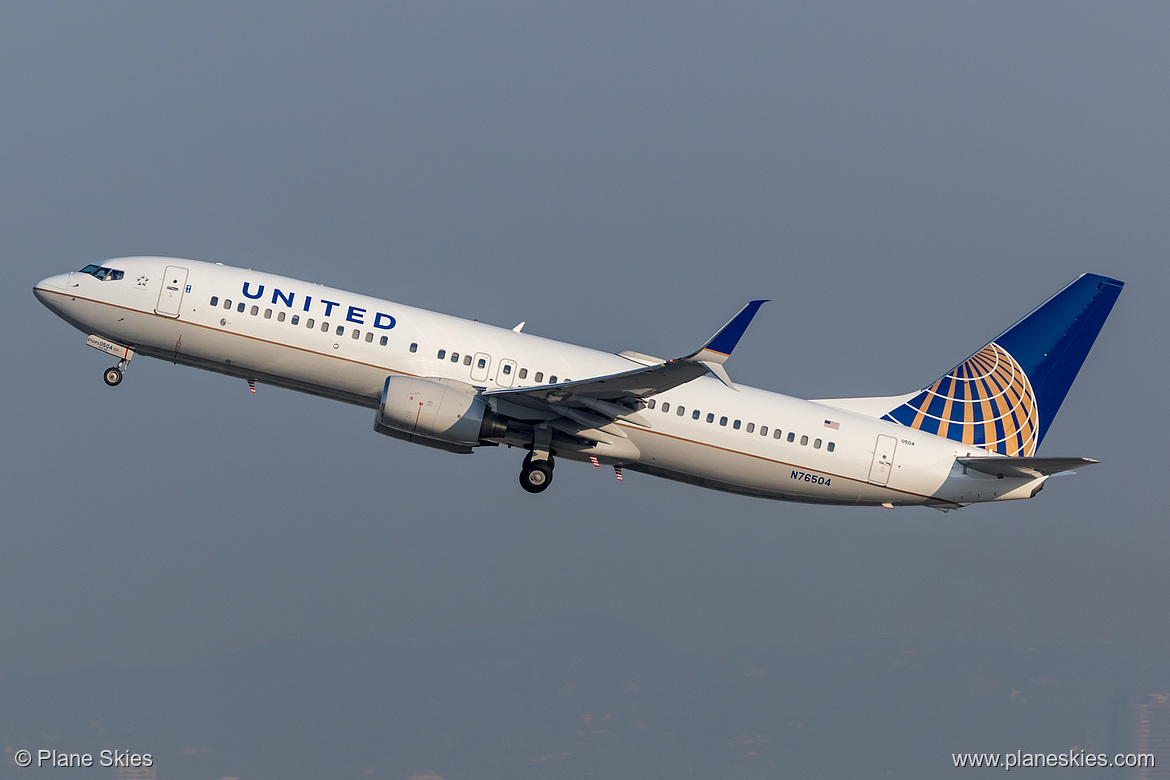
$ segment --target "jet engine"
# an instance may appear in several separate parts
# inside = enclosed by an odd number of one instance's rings
[[[446,380],[392,376],[386,379],[375,423],[375,430],[386,435],[454,452],[469,453],[475,445],[492,443],[483,440],[506,435],[506,421],[491,411],[474,386]]]

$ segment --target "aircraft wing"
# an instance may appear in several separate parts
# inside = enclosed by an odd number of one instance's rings
[[[1047,476],[1071,470],[1083,466],[1098,463],[1098,461],[1086,458],[1030,457],[960,457],[955,460],[965,467],[988,475],[1021,478]]]
[[[700,349],[684,357],[620,373],[569,382],[534,387],[488,391],[482,396],[505,414],[509,414],[507,405],[511,404],[540,413],[551,413],[569,418],[581,425],[601,428],[619,417],[638,424],[649,425],[636,416],[644,399],[679,386],[708,373],[713,373],[727,385],[734,388],[722,366],[732,352],[761,305],[767,301],[753,300],[746,305]]]

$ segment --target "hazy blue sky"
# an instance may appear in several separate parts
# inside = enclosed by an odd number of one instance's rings
[[[702,650],[839,637],[973,635],[996,639],[1135,644],[1169,641],[1165,462],[1170,220],[1170,7],[1163,3],[262,3],[44,2],[6,2],[0,10],[0,220],[7,277],[0,300],[11,365],[0,377],[3,406],[0,668],[182,663],[279,637],[363,634],[509,624],[549,612],[590,609],[633,623],[682,648]],[[1109,273],[1129,283],[1048,436],[1041,454],[1098,457],[1102,464],[1051,482],[1039,499],[958,511],[816,508],[728,496],[633,474],[617,484],[610,471],[565,464],[548,493],[530,497],[515,483],[521,455],[501,449],[458,458],[375,435],[372,412],[239,381],[139,358],[116,391],[99,379],[109,361],[31,296],[37,279],[111,256],[165,254],[254,267],[504,325],[597,348],[677,355],[697,346],[749,297],[770,297],[727,368],[735,381],[809,397],[907,392],[934,379],[1081,272]]]

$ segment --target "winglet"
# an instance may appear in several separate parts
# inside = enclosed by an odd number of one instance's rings
[[[759,309],[768,300],[753,300],[748,303],[699,350],[685,359],[703,363],[721,365],[726,361],[736,346]]]

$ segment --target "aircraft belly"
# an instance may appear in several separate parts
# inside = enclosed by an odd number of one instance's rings
[[[251,337],[247,334],[203,328],[194,328],[184,333],[180,353],[183,357],[211,362],[230,369],[230,373],[241,375],[247,374],[261,381],[371,406],[376,406],[385,377],[393,371],[338,355],[324,354],[311,350]]]
[[[868,500],[872,503],[888,501],[888,491],[879,491],[854,479],[783,462],[775,458],[688,439],[658,431],[648,431],[629,427],[628,431],[642,453],[639,463],[631,468],[706,487],[768,498],[815,503],[854,504]]]
[[[161,317],[151,313],[125,310],[85,301],[77,301],[75,317],[87,323],[80,328],[97,331],[110,338],[133,346],[141,354],[239,377],[256,379],[262,382],[371,407],[376,406],[382,383],[390,370],[361,362],[352,358],[321,353],[230,330],[226,328]]]

